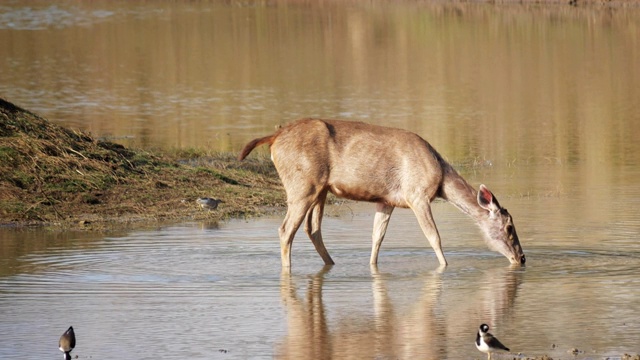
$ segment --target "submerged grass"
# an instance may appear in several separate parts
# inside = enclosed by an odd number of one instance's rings
[[[127,148],[119,144],[99,140],[86,133],[58,126],[37,115],[0,98],[0,224],[27,225],[31,224],[94,227],[101,228],[144,221],[217,219],[258,214],[270,208],[285,206],[285,195],[274,167],[267,157],[253,157],[240,162],[232,153],[214,153],[204,150],[193,149],[164,151],[149,151]],[[214,212],[200,211],[195,201],[196,197],[220,197],[226,202]]]

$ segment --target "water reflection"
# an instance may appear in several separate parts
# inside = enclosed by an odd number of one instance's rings
[[[529,259],[526,269],[504,268],[504,260],[487,250],[472,222],[452,206],[434,203],[434,213],[450,265],[443,273],[432,272],[433,256],[411,212],[395,212],[382,250],[380,271],[369,269],[371,210],[355,210],[353,216],[325,218],[326,242],[338,265],[317,271],[318,257],[309,241],[295,242],[296,265],[292,275],[279,275],[277,230],[282,217],[215,224],[195,224],[103,236],[94,234],[39,231],[0,233],[0,358],[53,358],[60,355],[55,345],[61,329],[76,325],[80,339],[75,353],[85,358],[241,359],[252,358],[356,358],[482,358],[472,344],[478,324],[486,321],[509,347],[526,354],[565,358],[572,346],[587,351],[576,358],[621,357],[622,352],[638,352],[640,297],[640,221],[636,213],[640,205],[640,112],[636,103],[640,96],[640,17],[637,9],[584,8],[428,2],[279,1],[275,2],[159,1],[150,2],[66,1],[55,5],[40,1],[0,3],[0,96],[64,124],[140,146],[196,146],[219,150],[238,150],[247,140],[272,132],[274,125],[303,116],[341,117],[402,127],[423,135],[451,162],[473,164],[461,170],[472,184],[487,183],[513,215]]]
[[[637,31],[640,20],[638,9],[507,6],[438,2],[389,2],[346,4],[340,1],[284,1],[261,3],[160,1],[146,2],[71,1],[51,6],[48,2],[4,3],[0,12],[0,43],[5,45],[0,56],[0,95],[61,123],[91,131],[95,136],[112,136],[123,142],[149,146],[205,147],[217,150],[237,150],[248,140],[271,131],[276,124],[307,116],[336,117],[382,123],[409,129],[431,140],[442,153],[453,159],[485,158],[497,164],[538,162],[583,163],[595,168],[612,168],[620,164],[638,164],[640,114],[635,103],[640,96],[640,57]]]
[[[507,268],[497,268],[485,270],[481,283],[480,290],[476,298],[479,304],[481,317],[489,324],[497,324],[509,322],[512,318],[515,307],[515,302],[525,269],[511,266]]]
[[[347,216],[326,216],[326,241],[338,265],[320,269],[316,251],[308,240],[295,242],[297,264],[290,274],[280,274],[277,233],[281,217],[208,224],[187,224],[91,238],[90,233],[57,233],[39,230],[5,232],[0,228],[0,311],[1,359],[52,358],[60,355],[55,344],[63,329],[72,324],[81,337],[74,353],[84,358],[136,358],[189,359],[304,358],[401,358],[464,359],[484,357],[472,344],[479,323],[487,322],[507,346],[527,356],[547,354],[562,359],[573,346],[586,352],[576,359],[614,357],[635,350],[640,330],[637,319],[640,312],[640,249],[637,245],[637,233],[611,223],[608,237],[600,242],[602,234],[587,230],[578,238],[557,236],[587,225],[591,219],[537,225],[544,212],[558,207],[558,198],[540,198],[512,202],[510,208],[529,215],[520,217],[517,225],[532,230],[534,237],[553,240],[533,241],[527,246],[529,258],[526,268],[506,268],[503,257],[486,249],[474,225],[456,209],[446,204],[433,204],[451,263],[443,272],[437,272],[437,263],[410,211],[398,211],[390,225],[379,268],[369,268],[371,219],[370,206],[354,206]],[[628,209],[631,203],[620,200],[618,206]],[[178,351],[165,347],[178,342]],[[57,314],[68,314],[63,320]]]
[[[290,272],[282,271],[280,283],[280,293],[286,312],[287,325],[290,335],[286,337],[281,346],[282,350],[277,356],[286,359],[331,359],[334,347],[327,323],[322,294],[324,276],[328,273],[332,266],[328,264],[308,280],[306,296],[303,300],[299,299],[296,286]]]
[[[457,300],[452,304],[446,288],[443,284],[443,270],[441,269],[420,275],[419,286],[416,290],[417,298],[409,301],[399,301],[395,292],[403,289],[389,289],[398,278],[380,271],[377,266],[371,266],[371,282],[372,316],[366,320],[355,313],[332,323],[327,316],[327,307],[333,306],[325,303],[323,297],[325,278],[333,266],[326,266],[306,280],[306,291],[304,296],[299,295],[300,282],[287,272],[282,273],[280,283],[280,293],[286,312],[288,335],[280,342],[276,357],[284,359],[331,359],[335,358],[404,359],[416,358],[427,359],[459,358],[464,352],[454,350],[461,343],[458,334],[465,334],[479,325],[478,321],[486,322],[499,329],[501,324],[511,321],[524,270],[518,267],[498,268],[484,271],[481,277],[474,280],[479,286],[466,295],[467,300]],[[355,312],[367,312],[361,308]]]
[[[436,307],[440,299],[442,285],[440,270],[424,276],[423,283],[419,299],[411,305],[409,310],[404,312],[396,311],[395,306],[388,293],[387,280],[375,265],[371,267],[373,281],[372,288],[374,303],[374,333],[370,335],[374,342],[374,346],[363,341],[359,350],[371,352],[367,358],[404,358],[441,359],[446,358],[447,348],[447,338],[446,329],[442,327],[442,314],[436,314]],[[361,340],[367,340],[368,334]]]

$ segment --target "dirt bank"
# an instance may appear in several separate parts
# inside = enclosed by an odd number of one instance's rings
[[[255,215],[285,205],[285,195],[274,167],[268,158],[255,156],[240,162],[235,159],[235,154],[188,150],[156,152],[128,148],[111,142],[98,140],[87,133],[58,126],[5,100],[0,98],[0,224],[8,226],[46,225],[66,228],[75,227],[98,229],[164,221],[212,220]],[[202,211],[196,203],[196,198],[205,196],[221,198],[226,202],[213,211]]]

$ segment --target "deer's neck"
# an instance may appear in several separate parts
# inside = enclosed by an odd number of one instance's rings
[[[442,187],[442,197],[479,223],[487,216],[487,211],[481,208],[477,201],[477,191],[461,176],[450,165],[445,167],[445,170]]]

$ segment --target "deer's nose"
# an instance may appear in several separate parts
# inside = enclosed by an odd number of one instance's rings
[[[520,259],[520,262],[523,266],[526,262],[526,258],[524,254],[523,254]]]

